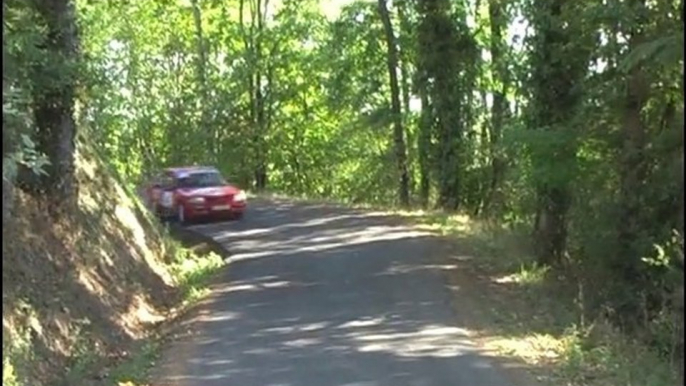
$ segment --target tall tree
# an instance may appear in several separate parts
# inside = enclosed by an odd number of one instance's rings
[[[419,125],[419,133],[417,139],[418,159],[420,176],[419,193],[420,204],[424,208],[428,207],[430,193],[432,168],[431,155],[433,151],[431,144],[432,134],[434,130],[434,113],[431,106],[428,93],[428,83],[427,76],[422,73],[418,78],[418,92],[420,96],[421,104],[421,113]]]
[[[33,0],[32,5],[45,24],[45,36],[41,47],[45,54],[45,60],[36,63],[33,72],[34,85],[33,90],[34,111],[39,149],[46,154],[50,162],[46,169],[47,174],[41,177],[37,189],[47,194],[58,206],[64,203],[74,202],[77,185],[74,168],[76,128],[74,117],[75,91],[78,71],[79,39],[77,31],[75,9],[73,2],[69,0]]]
[[[460,201],[460,190],[462,167],[460,163],[460,152],[463,148],[462,128],[460,117],[463,112],[461,108],[458,79],[460,72],[458,56],[458,31],[450,15],[451,7],[447,0],[420,0],[417,5],[421,20],[418,30],[419,58],[419,66],[426,78],[430,97],[437,119],[438,144],[437,148],[438,192],[438,205],[444,209],[453,210],[458,208]]]
[[[250,23],[246,32],[244,17],[245,0],[239,0],[239,22],[244,41],[249,74],[248,85],[250,120],[252,132],[250,136],[254,155],[254,182],[256,190],[263,190],[267,184],[267,149],[265,141],[266,134],[265,105],[263,77],[264,60],[262,51],[267,13],[269,9],[269,0],[248,0]]]
[[[533,144],[532,160],[535,171],[535,181],[538,203],[534,229],[536,252],[539,262],[546,264],[557,264],[561,262],[567,247],[567,215],[571,202],[570,182],[573,178],[576,165],[576,152],[574,114],[581,102],[583,78],[588,70],[589,48],[579,31],[578,11],[583,8],[584,2],[569,3],[562,0],[533,0],[530,12],[535,31],[531,56],[532,70],[531,125],[540,140]]]
[[[209,102],[208,95],[207,72],[207,45],[203,33],[203,25],[201,0],[192,0],[191,5],[195,29],[195,36],[197,48],[196,70],[197,74],[197,88],[199,96],[200,119],[198,127],[201,131],[200,135],[203,140],[199,145],[209,150],[214,150],[214,134],[209,126],[208,118]],[[211,158],[216,154],[210,154]]]
[[[629,71],[626,82],[621,125],[622,144],[619,175],[620,176],[618,229],[619,245],[613,265],[621,279],[621,286],[632,296],[638,292],[634,288],[639,285],[643,277],[637,243],[641,238],[641,229],[648,219],[644,207],[644,195],[646,191],[643,186],[648,175],[648,166],[646,156],[647,135],[642,113],[649,99],[650,81],[642,64],[635,64]],[[628,47],[631,52],[646,41],[646,20],[647,10],[644,0],[631,0],[628,5],[631,13],[638,22],[628,24],[625,33],[628,38]],[[623,316],[634,315],[638,302],[625,302],[620,311]]]
[[[402,206],[409,207],[409,178],[406,149],[405,134],[402,122],[402,116],[400,98],[400,91],[397,73],[396,73],[399,63],[398,53],[396,40],[388,9],[386,5],[386,0],[378,0],[378,10],[384,27],[387,49],[387,62],[391,94],[391,103],[393,127],[393,135],[397,166],[397,171],[399,175],[398,198]]]
[[[491,173],[489,187],[483,205],[486,211],[497,211],[502,203],[502,196],[500,190],[500,186],[503,176],[505,161],[499,149],[504,125],[509,109],[509,105],[506,97],[510,84],[510,79],[506,55],[507,45],[503,36],[508,24],[507,9],[507,0],[488,0],[488,10],[490,22],[490,43],[491,65],[491,76],[495,85],[493,92],[489,130]],[[492,204],[496,208],[489,208]]]

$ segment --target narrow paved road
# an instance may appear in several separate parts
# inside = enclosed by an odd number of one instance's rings
[[[180,338],[167,347],[155,372],[155,385],[172,386],[510,386],[504,374],[479,353],[459,326],[442,273],[438,255],[440,243],[431,236],[413,229],[390,216],[332,206],[271,201],[254,202],[244,221],[197,225],[192,228],[209,235],[228,247],[233,254],[231,265],[211,296],[202,304],[187,325],[193,334]]]

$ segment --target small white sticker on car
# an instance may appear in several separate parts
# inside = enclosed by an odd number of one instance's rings
[[[165,192],[162,194],[161,205],[168,208],[172,207],[173,201],[173,196],[172,192]]]

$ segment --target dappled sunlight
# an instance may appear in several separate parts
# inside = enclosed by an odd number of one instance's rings
[[[193,358],[188,361],[189,364],[206,364],[210,366],[214,366],[229,365],[233,363],[233,361],[224,359],[205,360],[197,359]]]
[[[300,338],[282,343],[282,345],[289,347],[304,348],[304,347],[313,346],[323,343],[320,339],[314,338]]]
[[[130,231],[132,240],[129,241],[142,252],[142,257],[149,267],[168,284],[172,284],[172,279],[167,270],[162,264],[160,260],[156,258],[155,254],[149,246],[149,240],[147,240],[145,231],[141,225],[140,218],[136,215],[132,209],[133,203],[121,187],[117,185],[117,190],[120,195],[120,201],[126,204],[119,204],[115,206],[115,215],[120,224],[119,228],[123,227]],[[133,256],[138,256],[137,250],[132,248],[131,252]]]
[[[559,359],[565,345],[564,339],[547,334],[537,334],[533,333],[525,336],[492,336],[485,340],[485,346],[488,350],[509,355],[513,355],[523,359],[527,363],[531,365],[542,365]]]
[[[521,266],[518,272],[492,277],[491,279],[494,283],[501,284],[514,284],[528,286],[543,285],[550,267],[540,267],[536,265],[531,265],[529,266]]]
[[[401,357],[427,356],[434,357],[451,357],[474,351],[474,345],[465,340],[470,336],[467,331],[458,327],[436,326],[427,326],[417,331],[404,333],[393,332],[383,333],[367,333],[351,334],[352,340],[357,342],[359,350],[363,352],[385,351]]]
[[[121,205],[116,205],[115,210],[115,215],[121,224],[132,231],[133,242],[140,246],[147,246],[147,242],[144,231],[140,224],[138,219],[129,206]],[[152,252],[145,248],[146,255],[150,255]]]
[[[212,236],[216,239],[220,241],[228,237],[234,237],[263,236],[272,233],[277,233],[289,230],[296,230],[302,228],[318,227],[339,221],[346,220],[354,220],[363,219],[375,216],[383,216],[383,213],[371,214],[363,213],[365,214],[349,214],[319,218],[297,223],[289,223],[276,226],[244,230],[228,230],[215,233],[210,231]],[[197,225],[193,229],[202,230],[209,230],[213,228],[215,224]]]
[[[193,359],[193,367],[180,371],[172,371],[162,377],[159,383],[181,381],[210,385],[241,384],[270,385],[282,384],[373,385],[377,386],[427,384],[428,380],[449,381],[458,372],[468,372],[467,379],[474,386],[488,386],[502,383],[477,346],[471,342],[473,333],[455,323],[447,300],[450,293],[441,275],[457,269],[457,263],[446,263],[436,257],[444,251],[435,241],[435,233],[422,230],[396,216],[380,212],[370,215],[347,209],[337,209],[334,216],[329,206],[300,204],[284,209],[280,203],[253,207],[243,222],[198,225],[192,228],[212,235],[232,252],[230,274],[234,278],[216,286],[210,301],[202,304],[204,311],[195,319],[199,335],[194,338],[207,343],[207,349],[171,356],[164,362],[166,367]],[[228,360],[224,365],[216,363],[218,358]],[[458,216],[456,222],[465,220]]]
[[[395,264],[386,270],[378,274],[376,274],[380,276],[387,275],[406,274],[421,270],[430,270],[447,271],[457,269],[457,265],[451,264],[442,264],[444,265],[436,264],[414,265]]]
[[[367,318],[356,320],[349,321],[342,324],[337,327],[342,329],[351,328],[367,327],[380,325],[387,319],[383,317],[377,318]]]
[[[96,178],[96,173],[98,169],[98,166],[94,159],[89,159],[84,157],[80,148],[77,147],[75,158],[75,162],[76,166],[87,179],[92,180]],[[98,192],[90,189],[80,189],[78,192],[78,202],[79,206],[87,210],[94,210],[100,207],[99,206],[97,199]]]
[[[139,337],[143,336],[142,326],[148,324],[152,324],[160,322],[165,319],[165,316],[151,306],[149,301],[143,296],[139,294],[133,296],[126,312],[121,317],[121,323],[126,329],[128,334],[135,337]]]
[[[307,252],[320,252],[342,247],[358,245],[372,242],[389,241],[403,239],[407,239],[431,236],[427,233],[403,226],[370,226],[362,229],[330,231],[325,235],[320,235],[316,232],[311,233],[309,237],[294,240],[290,239],[277,241],[271,243],[258,240],[239,240],[233,244],[236,252],[231,256],[231,260],[243,260],[276,255],[283,256]]]
[[[264,282],[252,283],[242,283],[225,285],[220,287],[217,287],[214,291],[215,294],[229,293],[240,292],[251,292],[264,290],[271,289],[291,287],[297,287],[308,286],[308,284],[303,283],[299,283],[281,280],[281,281]]]
[[[298,331],[305,332],[320,330],[325,328],[330,324],[326,322],[319,322],[317,323],[310,323],[299,326],[297,328]]]
[[[102,279],[95,273],[93,268],[88,269],[82,269],[77,272],[77,276],[78,280],[88,291],[101,297],[108,297],[109,292],[105,288],[101,281]]]
[[[501,276],[492,278],[492,281],[499,284],[517,283],[518,281],[518,276],[515,274],[508,274],[510,275]]]
[[[217,322],[235,320],[240,318],[241,314],[237,312],[226,311],[222,312],[216,312],[214,313],[201,315],[198,319],[198,321],[203,322]]]

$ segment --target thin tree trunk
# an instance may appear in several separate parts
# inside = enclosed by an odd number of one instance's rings
[[[680,159],[679,177],[680,182],[679,209],[678,229],[681,235],[684,236],[684,162],[684,142],[683,144],[684,134],[683,119],[679,137],[681,150]],[[682,31],[684,27],[684,0],[680,0],[681,25]],[[682,95],[684,95],[684,68],[682,64],[681,71],[682,73],[680,79],[680,87],[682,91]],[[682,363],[681,374],[683,379],[683,361]],[[682,319],[682,328],[681,332],[683,333],[683,321]],[[681,339],[682,345],[683,345],[683,334]],[[683,319],[683,313],[681,315]]]
[[[200,3],[201,0],[191,0],[195,27],[197,50],[196,70],[197,72],[197,87],[200,97],[200,106],[201,114],[199,127],[197,128],[200,132],[200,138],[205,149],[214,149],[213,138],[213,133],[210,127],[208,120],[209,99],[207,95],[207,49],[205,40],[203,35],[202,22],[202,11]],[[216,154],[210,154],[209,156],[216,160]]]
[[[250,132],[249,136],[253,150],[253,177],[254,185],[257,190],[263,190],[267,183],[267,176],[264,143],[264,125],[265,121],[262,89],[261,62],[261,35],[263,28],[262,1],[250,2],[250,25],[249,32],[246,32],[244,18],[245,0],[239,0],[239,25],[243,36],[244,46],[250,73],[248,77],[249,114],[250,118]],[[265,2],[265,11],[268,6]]]
[[[405,128],[407,151],[407,165],[409,176],[409,194],[411,197],[416,190],[416,185],[414,169],[415,161],[417,157],[416,150],[412,145],[416,143],[417,129],[412,125],[410,105],[410,99],[412,84],[412,77],[410,69],[411,60],[409,50],[405,42],[401,37],[411,36],[413,27],[407,17],[405,12],[407,5],[405,0],[395,2],[397,10],[399,22],[399,31],[396,39],[399,52],[401,83],[403,120]]]
[[[410,92],[411,84],[410,73],[408,67],[408,63],[410,59],[409,55],[407,53],[407,49],[402,49],[402,43],[396,43],[400,50],[399,58],[400,62],[400,67],[402,82],[402,90],[403,110],[406,116],[409,116],[410,112]],[[396,2],[398,17],[400,24],[400,31],[398,35],[402,37],[402,34],[410,34],[412,28],[405,14],[406,1],[402,0]]]
[[[420,171],[420,184],[419,188],[420,202],[423,208],[427,207],[429,203],[431,164],[430,166],[431,142],[431,134],[433,126],[433,113],[429,101],[426,80],[420,80],[419,90],[421,101],[421,114],[418,141],[417,145],[418,151]]]
[[[255,186],[258,191],[265,190],[267,183],[267,175],[266,154],[267,150],[265,144],[266,130],[265,102],[263,93],[262,76],[261,70],[263,65],[261,53],[262,45],[262,37],[264,30],[268,5],[268,0],[264,0],[264,9],[263,11],[262,0],[256,0],[256,5],[253,17],[256,17],[256,24],[257,28],[254,46],[255,64],[255,93],[256,129],[254,138],[254,145],[257,151],[256,157],[255,180]]]
[[[384,28],[387,46],[387,64],[388,68],[391,92],[391,101],[393,117],[393,133],[397,167],[399,176],[398,197],[401,205],[406,207],[409,206],[409,175],[407,167],[407,159],[404,129],[402,123],[402,119],[400,99],[400,92],[396,70],[399,62],[396,42],[390,17],[386,4],[386,0],[378,0],[378,9]]]

